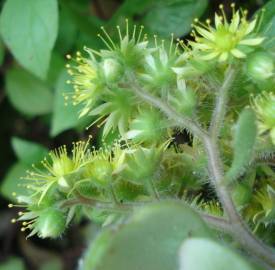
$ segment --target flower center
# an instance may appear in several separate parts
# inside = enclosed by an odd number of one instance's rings
[[[228,52],[232,50],[236,45],[236,39],[233,33],[229,32],[229,30],[227,29],[221,28],[217,30],[215,37],[215,42],[219,50],[223,52]]]

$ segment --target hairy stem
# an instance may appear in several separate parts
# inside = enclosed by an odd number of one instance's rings
[[[209,170],[213,186],[215,187],[216,191],[226,213],[229,219],[230,223],[232,227],[232,236],[241,243],[244,248],[249,252],[258,257],[269,264],[270,266],[275,267],[275,253],[273,249],[265,245],[261,240],[254,236],[250,229],[248,227],[243,221],[241,217],[237,211],[234,205],[230,195],[227,189],[222,180],[224,175],[223,173],[221,161],[217,146],[209,137],[204,138],[204,143],[209,160]]]
[[[236,209],[234,205],[229,192],[223,182],[224,175],[222,162],[220,156],[217,139],[226,113],[227,93],[233,82],[235,72],[230,67],[225,75],[225,79],[219,91],[219,95],[216,102],[216,107],[213,114],[209,133],[204,130],[195,122],[177,112],[166,103],[160,99],[144,91],[138,84],[134,78],[130,78],[132,88],[136,95],[149,104],[161,110],[169,119],[173,120],[178,127],[186,128],[203,142],[208,159],[208,165],[211,181],[216,190],[218,196],[229,219],[229,223],[232,227],[231,234],[246,250],[257,257],[270,266],[275,268],[275,254],[272,248],[267,246],[251,232],[249,228],[243,221]]]
[[[100,209],[108,211],[117,212],[129,213],[133,211],[133,210],[137,208],[142,207],[151,203],[150,201],[127,203],[115,204],[112,202],[102,201],[90,198],[85,197],[78,193],[75,198],[69,199],[64,202],[61,207],[65,208],[70,207],[77,205],[82,205],[86,206]],[[201,212],[196,209],[194,209],[202,218],[208,225],[230,235],[232,234],[232,227],[230,223],[226,220],[224,218],[211,215]]]
[[[226,109],[228,97],[228,92],[231,87],[236,74],[236,72],[233,68],[229,67],[225,75],[225,79],[222,85],[216,94],[217,95],[216,99],[216,103],[211,122],[209,131],[210,133],[212,138],[218,138],[223,122],[226,113]]]
[[[154,96],[141,89],[141,88],[136,80],[133,76],[130,76],[129,80],[131,81],[131,89],[133,89],[134,93],[143,100],[154,107],[160,109],[168,118],[173,120],[178,127],[185,128],[187,129],[192,133],[197,136],[201,139],[205,136],[205,131],[195,122],[191,119],[180,114],[176,111],[168,104],[162,101],[161,99]]]

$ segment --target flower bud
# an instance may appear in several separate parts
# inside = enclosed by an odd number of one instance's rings
[[[112,167],[109,161],[102,158],[96,158],[96,159],[89,163],[85,166],[85,176],[91,178],[91,179],[95,184],[101,186],[99,187],[104,187],[108,186],[112,179]]]
[[[252,79],[259,80],[263,80],[267,79],[273,75],[274,71],[274,62],[272,56],[265,52],[257,52],[253,54],[247,59],[246,69],[247,73]]]
[[[133,152],[128,154],[126,158],[126,167],[124,171],[123,170],[123,174],[126,179],[134,184],[144,184],[144,182],[148,181],[148,179],[153,177],[155,173],[157,173],[160,161],[161,161],[162,153],[161,149],[151,148],[144,148],[140,147]]]
[[[53,208],[47,208],[40,214],[35,223],[35,229],[36,229],[39,236],[39,237],[43,238],[47,238],[47,237],[51,238],[55,238],[61,235],[65,229],[66,225],[66,218],[64,214],[64,213],[57,209]]]
[[[74,164],[73,162],[68,156],[64,155],[59,158],[55,158],[57,159],[53,160],[52,169],[56,176],[62,176],[69,172],[73,170],[74,166]]]
[[[166,124],[164,119],[159,111],[151,109],[152,110],[147,110],[141,111],[139,115],[137,115],[135,119],[130,123],[130,131],[126,134],[126,138],[131,139],[135,142],[140,143],[145,142],[150,144],[151,143],[157,143],[164,139],[167,133]]]
[[[259,122],[259,129],[261,134],[265,133],[266,131],[270,132],[271,140],[275,145],[275,96],[272,92],[266,93],[268,92],[263,92],[262,94],[252,99],[252,107],[255,111]]]
[[[108,82],[114,82],[118,80],[121,77],[122,73],[122,67],[120,63],[115,59],[109,58],[106,59],[105,58],[102,64],[102,67],[105,78],[107,81]]]
[[[182,89],[182,87],[179,87],[180,83],[182,80],[178,80],[178,91],[172,95],[169,96],[169,101],[174,108],[179,112],[187,116],[192,116],[196,107],[197,101],[196,95],[194,91],[191,89],[190,88],[186,88]]]

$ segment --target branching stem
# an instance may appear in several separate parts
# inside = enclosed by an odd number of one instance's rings
[[[202,129],[199,124],[175,111],[174,109],[160,99],[143,90],[132,76],[130,77],[131,87],[136,95],[149,104],[159,109],[179,127],[188,129],[195,136],[196,136],[203,142],[208,159],[208,165],[210,177],[212,184],[215,188],[229,221],[226,224],[227,229],[229,229],[228,224],[230,224],[232,228],[229,233],[249,252],[260,259],[271,267],[275,268],[275,253],[273,249],[267,246],[253,234],[247,225],[246,225],[237,211],[234,205],[229,192],[223,182],[224,175],[223,166],[219,151],[218,142],[218,138],[226,112],[228,92],[233,83],[235,72],[231,67],[226,72],[224,81],[220,88],[212,118],[209,131]]]
[[[130,203],[130,202],[118,204],[114,204],[113,202],[102,201],[90,198],[85,197],[78,193],[77,193],[75,198],[64,201],[61,207],[65,208],[70,207],[77,205],[86,205],[86,206],[114,212],[131,213],[135,209],[142,207],[151,203],[150,201],[138,202]],[[217,229],[225,233],[232,234],[232,227],[228,221],[221,217],[214,216],[207,214],[201,212],[196,209],[194,209],[203,219],[208,225]]]

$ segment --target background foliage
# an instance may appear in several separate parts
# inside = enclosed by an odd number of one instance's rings
[[[78,119],[77,115],[78,107],[65,106],[63,94],[70,91],[71,86],[66,84],[67,76],[65,69],[65,55],[82,49],[84,45],[97,49],[105,46],[96,35],[103,24],[110,32],[114,26],[123,22],[125,18],[144,25],[147,32],[167,37],[173,32],[177,38],[188,35],[192,21],[195,17],[208,18],[222,1],[226,4],[228,1],[186,0],[43,0],[7,0],[0,2],[1,7],[0,24],[0,115],[1,119],[0,138],[0,180],[0,270],[15,269],[75,269],[78,261],[86,245],[85,240],[86,236],[93,237],[98,229],[96,224],[87,224],[83,222],[71,227],[61,240],[40,240],[34,237],[26,241],[24,236],[16,225],[10,226],[10,220],[15,214],[14,210],[7,209],[8,201],[13,200],[12,192],[20,192],[19,178],[31,164],[40,160],[48,150],[63,144],[69,144],[84,137],[89,133],[93,133],[93,144],[99,145],[102,132],[99,128],[92,128],[83,133],[86,123]],[[237,5],[249,8],[251,13],[267,3],[266,21],[264,25],[270,24],[275,25],[275,1],[252,0],[248,1],[237,1]],[[273,36],[275,27],[270,26],[267,31],[268,35]],[[211,245],[211,243],[202,243],[202,245]]]

